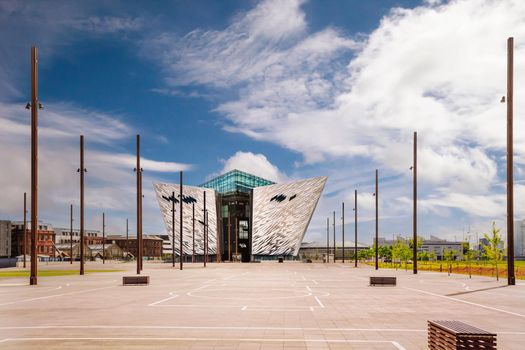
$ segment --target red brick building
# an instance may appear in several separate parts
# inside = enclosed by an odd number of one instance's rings
[[[56,257],[56,250],[54,245],[55,239],[55,234],[52,225],[39,222],[37,234],[37,254],[52,257]],[[24,226],[22,221],[13,221],[11,224],[11,243],[12,247],[11,254],[14,257],[21,255],[23,255],[24,249]],[[27,241],[26,254],[30,256],[31,250],[31,225],[29,221],[27,223]]]
[[[163,240],[156,236],[143,235],[143,256],[150,258],[161,258],[163,249]],[[130,237],[128,241],[125,236],[110,236],[105,239],[107,244],[115,243],[126,252],[130,252],[133,256],[137,256],[137,242],[136,237],[131,238]]]

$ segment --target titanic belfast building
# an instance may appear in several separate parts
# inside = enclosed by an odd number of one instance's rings
[[[327,177],[318,177],[279,184],[238,170],[233,170],[197,186],[182,186],[182,198],[179,184],[154,183],[154,188],[167,231],[171,235],[174,224],[176,254],[180,255],[180,200],[182,200],[183,256],[191,256],[194,252],[197,257],[204,255],[205,209],[207,214],[207,247],[209,260],[239,260],[245,262],[297,255],[302,241],[326,182]]]

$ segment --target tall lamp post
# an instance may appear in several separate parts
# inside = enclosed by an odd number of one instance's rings
[[[143,244],[142,235],[142,178],[142,169],[140,165],[140,135],[136,134],[136,168],[134,169],[136,172],[137,196],[137,216],[136,214],[137,227],[137,274],[140,274],[142,269]]]
[[[23,220],[24,218],[23,229],[24,234],[23,239],[23,267],[26,268],[26,260],[27,240],[27,203],[26,192],[24,192],[24,211]]]
[[[126,246],[125,244],[126,250],[126,258],[129,251],[129,231],[128,218],[126,218]]]
[[[417,269],[417,132],[414,132],[413,137],[413,165],[410,170],[413,170],[413,273],[417,274],[418,270]]]
[[[335,211],[333,211],[333,237],[334,243],[333,241],[334,253],[334,263],[336,263],[336,226]]]
[[[84,136],[80,134],[80,166],[77,171],[80,175],[80,275],[84,275],[84,175],[87,171],[84,166]]]
[[[103,211],[102,222],[102,232],[103,236],[102,247],[102,254],[103,264],[105,264],[105,214]]]
[[[328,263],[329,263],[329,255],[330,251],[329,244],[329,217],[327,217],[327,241],[326,258],[325,262]]]
[[[358,263],[358,256],[357,251],[358,247],[357,240],[357,190],[355,190],[354,195],[354,229],[355,233],[354,242],[354,256],[355,266],[357,269]]]
[[[378,249],[379,249],[378,244],[378,199],[379,195],[378,178],[378,169],[376,169],[375,172],[375,194],[374,192],[375,200],[375,269],[378,270],[378,260],[379,256]]]
[[[196,262],[195,261],[195,202],[193,202],[192,205],[192,263]]]
[[[206,234],[207,230],[206,213],[206,192],[204,189],[203,197],[204,195],[203,206],[203,225],[204,229],[203,233],[204,247],[203,255],[204,259],[204,267],[206,267],[207,261],[207,239]]]
[[[184,200],[183,193],[183,173],[184,172],[180,171],[180,198],[179,202],[180,206],[179,212],[180,216],[179,223],[180,227],[180,250],[179,254],[180,258],[180,270],[183,270],[183,253],[184,255],[183,248],[183,198]]]
[[[73,204],[70,204],[70,264],[74,263],[73,262]]]
[[[31,260],[30,285],[37,285],[37,265],[38,261],[37,256],[38,226],[38,110],[42,109],[42,105],[38,102],[38,69],[37,48],[33,46],[31,49],[31,102],[26,105],[27,109],[31,108]]]
[[[513,56],[514,46],[513,37],[509,37],[507,43],[507,245],[508,285],[515,285],[514,256],[514,208],[513,173]]]
[[[342,202],[342,262],[344,265],[345,261],[345,242],[344,227],[345,223],[344,216],[345,209],[344,206],[344,202]]]

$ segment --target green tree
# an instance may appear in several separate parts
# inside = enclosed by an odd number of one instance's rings
[[[459,253],[455,250],[449,249],[444,249],[443,254],[443,259],[447,262],[448,268],[448,275],[450,276],[451,271],[452,267],[452,263],[455,259],[458,254]]]
[[[466,252],[464,250],[464,256],[466,260],[468,268],[469,273],[469,277],[470,279],[472,275],[471,271],[472,267],[472,261],[478,258],[479,252],[474,250],[470,249],[470,245],[468,249]]]
[[[500,229],[496,227],[495,221],[493,223],[492,232],[484,234],[487,243],[484,248],[485,252],[485,256],[495,268],[496,272],[496,277],[499,282],[499,274],[498,263],[503,260],[504,254],[504,249],[500,246],[502,246],[501,242]]]
[[[380,258],[384,260],[385,259],[391,259],[392,257],[392,247],[390,246],[380,246],[378,252]]]

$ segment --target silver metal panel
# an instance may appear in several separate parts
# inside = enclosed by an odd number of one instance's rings
[[[188,199],[195,198],[195,250],[197,255],[204,255],[204,228],[202,223],[204,216],[203,212],[204,192],[206,190],[206,208],[208,211],[208,254],[212,255],[216,254],[217,240],[217,218],[215,190],[207,188],[188,186],[183,186],[183,196]],[[175,184],[155,183],[154,187],[167,232],[171,241],[172,229],[172,203],[162,197],[171,197],[174,191],[176,199],[180,199],[180,184]],[[192,239],[192,204],[183,202],[183,249],[185,255],[191,255],[193,246]],[[175,209],[175,252],[179,256],[180,238],[180,211],[180,204],[176,202]]]
[[[302,180],[290,183],[258,187],[253,190],[253,206],[252,255],[297,255],[308,226],[327,179],[327,177],[317,177],[310,179]]]

